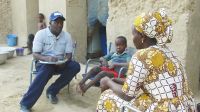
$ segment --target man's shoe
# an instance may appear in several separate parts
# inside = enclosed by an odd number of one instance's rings
[[[26,107],[21,105],[20,110],[20,112],[31,112],[31,110]]]
[[[50,94],[47,94],[47,97],[52,104],[57,104],[58,102],[58,98],[57,97]]]

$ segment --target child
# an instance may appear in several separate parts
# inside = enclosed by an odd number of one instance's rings
[[[27,46],[22,47],[24,48],[28,48],[28,52],[27,55],[32,54],[32,49],[34,37],[34,34],[30,34],[28,35]]]
[[[131,58],[131,55],[130,55],[126,52],[127,42],[126,38],[122,36],[120,36],[116,38],[115,43],[116,47],[116,51],[115,53],[111,53],[105,56],[100,58],[100,60],[102,64],[101,66],[98,66],[91,69],[87,74],[83,74],[84,76],[82,80],[79,83],[77,87],[78,92],[81,92],[82,95],[92,86],[96,84],[98,82],[104,77],[107,76],[111,78],[117,78],[118,76],[118,72],[120,68],[120,67],[124,66],[127,67],[129,62]],[[86,85],[85,83],[88,79],[92,78],[93,77],[95,78],[88,83]],[[125,75],[121,75],[121,78],[125,77],[123,76]],[[108,65],[108,60],[111,63],[109,64]]]
[[[32,54],[32,49],[33,45],[34,35],[33,34],[29,34],[28,37],[27,45],[29,52],[28,54]]]
[[[42,13],[39,13],[38,17],[39,15],[38,19],[39,19],[38,27],[38,31],[42,29],[46,28],[45,17]]]

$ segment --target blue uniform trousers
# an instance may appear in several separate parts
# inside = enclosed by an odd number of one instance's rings
[[[49,86],[46,92],[51,95],[56,96],[63,87],[67,85],[80,70],[80,64],[77,62],[73,61],[69,60],[71,61],[67,61],[62,67],[58,67],[57,65],[45,64],[37,63],[36,66],[37,73],[36,76],[33,81],[25,95],[23,97],[20,103],[21,105],[26,107],[28,108],[32,108],[32,107],[36,102],[41,95],[45,86],[49,80],[53,75],[58,74],[60,75],[58,79],[53,83]]]

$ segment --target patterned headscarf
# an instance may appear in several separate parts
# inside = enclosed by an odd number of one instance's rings
[[[137,31],[144,34],[150,38],[155,38],[157,40],[157,44],[160,45],[164,45],[171,42],[173,36],[172,21],[167,15],[164,8],[163,8],[158,11],[146,14],[144,13],[137,17],[136,18],[133,24]]]

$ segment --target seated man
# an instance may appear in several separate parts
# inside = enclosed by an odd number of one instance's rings
[[[36,102],[42,93],[43,90],[49,79],[56,73],[60,74],[60,76],[54,83],[50,85],[46,92],[47,97],[50,101],[52,104],[56,104],[58,102],[58,98],[56,96],[63,87],[67,85],[80,70],[80,66],[79,63],[75,62],[76,61],[71,60],[73,47],[72,44],[72,40],[70,34],[66,32],[62,31],[63,25],[63,21],[65,21],[65,19],[61,13],[59,12],[53,12],[50,16],[50,26],[37,32],[34,39],[33,46],[33,57],[37,60],[39,60],[49,62],[55,62],[59,60],[60,58],[65,59],[69,59],[64,63],[59,65],[53,64],[47,64],[37,63],[36,66],[37,74],[33,82],[26,93],[23,97],[20,103],[21,109],[20,107],[20,112],[30,112],[32,107]]]

